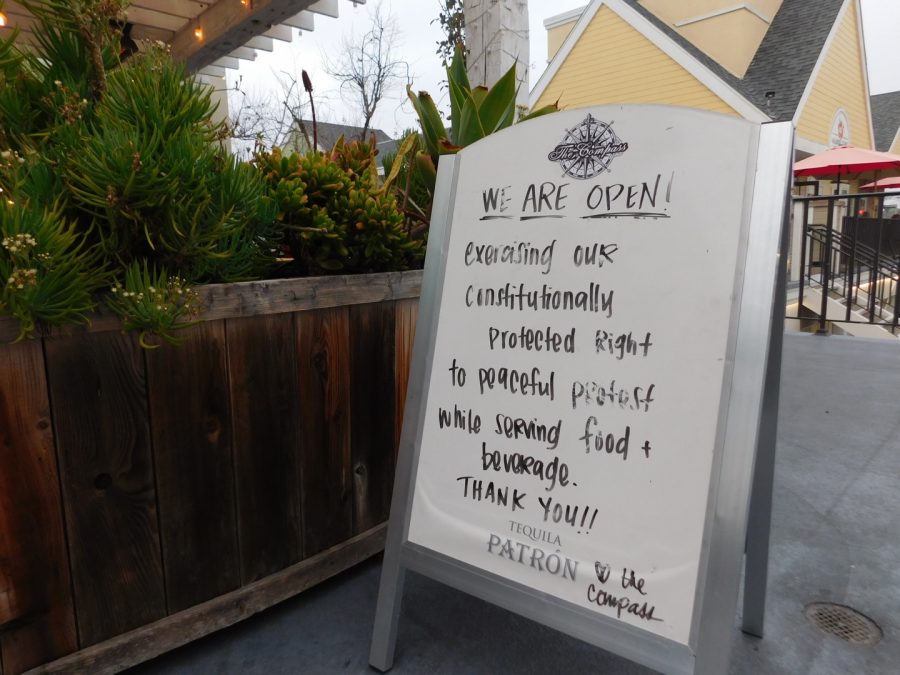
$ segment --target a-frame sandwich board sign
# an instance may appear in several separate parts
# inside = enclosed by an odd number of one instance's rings
[[[413,570],[632,660],[671,673],[726,673],[738,590],[773,309],[779,244],[789,185],[793,134],[790,123],[759,124],[719,114],[666,106],[618,105],[561,112],[521,123],[441,159],[370,661],[380,671],[392,667],[405,569]]]

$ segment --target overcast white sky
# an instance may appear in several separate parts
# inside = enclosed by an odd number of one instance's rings
[[[279,92],[275,74],[283,72],[299,75],[306,68],[312,79],[317,99],[322,99],[317,108],[319,119],[356,125],[361,119],[348,98],[342,97],[336,85],[322,69],[322,55],[336,55],[344,35],[362,36],[368,28],[370,7],[380,1],[397,20],[401,34],[394,47],[398,56],[409,63],[414,89],[427,91],[440,100],[444,95],[439,85],[444,76],[436,49],[442,34],[437,21],[439,0],[368,0],[368,5],[355,6],[348,0],[340,0],[340,19],[317,16],[315,31],[304,33],[289,44],[276,41],[274,53],[260,52],[255,62],[242,62],[240,71],[229,71],[229,81],[232,85],[240,76],[242,89],[258,95]],[[900,0],[861,0],[871,94],[900,90]],[[547,17],[586,5],[586,0],[529,0],[531,87],[546,67],[546,32],[542,23]],[[394,136],[398,134],[417,123],[402,86],[398,86],[389,99],[383,100],[373,125]]]

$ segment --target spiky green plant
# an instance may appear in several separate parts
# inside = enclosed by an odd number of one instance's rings
[[[108,278],[98,255],[87,247],[85,239],[79,235],[75,224],[65,218],[58,207],[47,206],[29,198],[21,188],[27,183],[31,162],[12,150],[2,150],[0,154],[0,284],[0,312],[6,312],[20,320],[20,340],[40,328],[55,325],[84,323],[94,307],[93,294]]]
[[[427,153],[436,168],[440,154],[455,154],[464,147],[513,124],[516,120],[516,104],[517,84],[514,64],[490,89],[483,86],[472,87],[467,75],[462,46],[457,45],[451,62],[446,71],[451,107],[449,134],[431,96],[425,91],[415,94],[409,86],[406,91],[418,116]],[[554,112],[559,109],[555,103],[529,112],[517,120],[522,121]]]
[[[387,154],[382,160],[385,173],[384,187],[395,194],[399,207],[406,219],[406,230],[415,236],[426,233],[430,222],[434,186],[436,177],[434,167],[429,157],[420,151],[424,146],[421,134],[413,129],[403,132],[396,152]]]
[[[223,148],[224,126],[214,121],[215,108],[208,89],[195,81],[161,49],[144,47],[141,53],[120,64],[120,37],[114,27],[122,20],[122,0],[22,0],[36,18],[34,49],[18,49],[14,35],[0,42],[0,152],[16,153],[26,166],[13,176],[0,170],[0,184],[31,216],[20,224],[41,227],[43,239],[58,237],[58,245],[43,241],[60,261],[67,249],[71,271],[82,282],[71,285],[67,301],[65,285],[40,290],[53,283],[50,273],[25,278],[17,270],[37,270],[1,251],[8,272],[18,280],[6,292],[0,310],[19,316],[26,334],[40,324],[63,324],[82,319],[91,306],[90,295],[110,286],[110,276],[132,292],[153,294],[139,284],[157,284],[156,275],[169,273],[188,283],[241,280],[260,276],[271,267],[278,252],[280,236],[263,179],[254,168],[238,162]],[[185,313],[174,303],[159,303],[170,318],[134,319],[141,314],[126,308],[119,295],[109,305],[122,315],[126,325],[146,334],[158,329],[167,339]],[[18,235],[16,221],[5,219],[0,235]],[[71,311],[59,311],[67,303]]]
[[[224,129],[212,121],[215,110],[209,90],[186,76],[183,67],[172,63],[163,52],[140,54],[109,75],[106,95],[96,106],[92,128],[79,154],[70,157],[64,167],[73,207],[80,210],[93,229],[105,254],[127,265],[138,259],[180,271],[190,281],[235,280],[259,275],[272,261],[274,231],[273,209],[264,196],[265,185],[257,173],[228,156],[217,143]]]
[[[183,339],[174,332],[192,324],[190,320],[198,315],[200,310],[199,295],[186,280],[176,275],[171,275],[165,270],[149,266],[147,261],[131,263],[125,270],[124,281],[117,281],[111,289],[111,295],[107,303],[122,319],[126,330],[138,331],[140,345],[146,348],[159,347],[158,343],[152,341],[153,336],[171,344],[179,344]]]
[[[436,179],[436,168],[441,155],[452,154],[469,145],[516,122],[516,96],[517,92],[515,66],[511,67],[490,89],[483,86],[472,87],[468,79],[462,45],[457,43],[451,63],[446,69],[451,111],[450,117],[451,125],[447,128],[431,96],[425,90],[415,94],[409,86],[406,90],[419,119],[421,133],[415,136],[407,135],[386,170],[388,175],[385,182],[397,196],[407,218],[407,229],[415,233],[427,229]],[[518,122],[557,111],[558,107],[553,104],[535,110],[519,117]]]

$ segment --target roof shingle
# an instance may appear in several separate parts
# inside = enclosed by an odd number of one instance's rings
[[[317,121],[317,134],[319,147],[325,149],[331,149],[342,134],[347,141],[360,139],[363,127]],[[369,128],[367,135],[375,134],[377,144],[392,140],[382,129]],[[310,120],[303,120],[303,124],[311,138],[313,134],[313,122]]]
[[[753,59],[741,83],[741,92],[776,121],[789,120],[793,118],[818,59],[845,0],[784,0]],[[766,98],[766,92],[775,92],[771,99]]]
[[[900,91],[896,91],[870,96],[874,137],[876,150],[888,152],[900,127]]]
[[[725,82],[775,121],[789,120],[793,118],[823,47],[845,0],[784,0],[772,22],[743,78],[734,76],[666,23],[640,4],[639,0],[624,0],[631,6]],[[773,91],[771,98],[765,95]]]

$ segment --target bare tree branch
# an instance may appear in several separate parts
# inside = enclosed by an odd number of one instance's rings
[[[232,138],[246,146],[250,150],[249,144],[261,144],[268,148],[292,145],[299,146],[298,140],[295,136],[299,131],[307,147],[312,147],[308,134],[302,120],[309,107],[299,77],[286,71],[276,76],[282,91],[280,95],[245,91],[240,79],[230,92],[229,101],[232,111],[229,122]]]
[[[373,117],[381,101],[404,79],[409,83],[409,63],[397,57],[395,51],[401,34],[394,17],[383,10],[379,2],[370,12],[371,28],[359,39],[345,37],[341,42],[340,53],[336,59],[324,58],[324,70],[339,82],[341,89],[359,108],[362,118],[362,138],[366,137]]]

